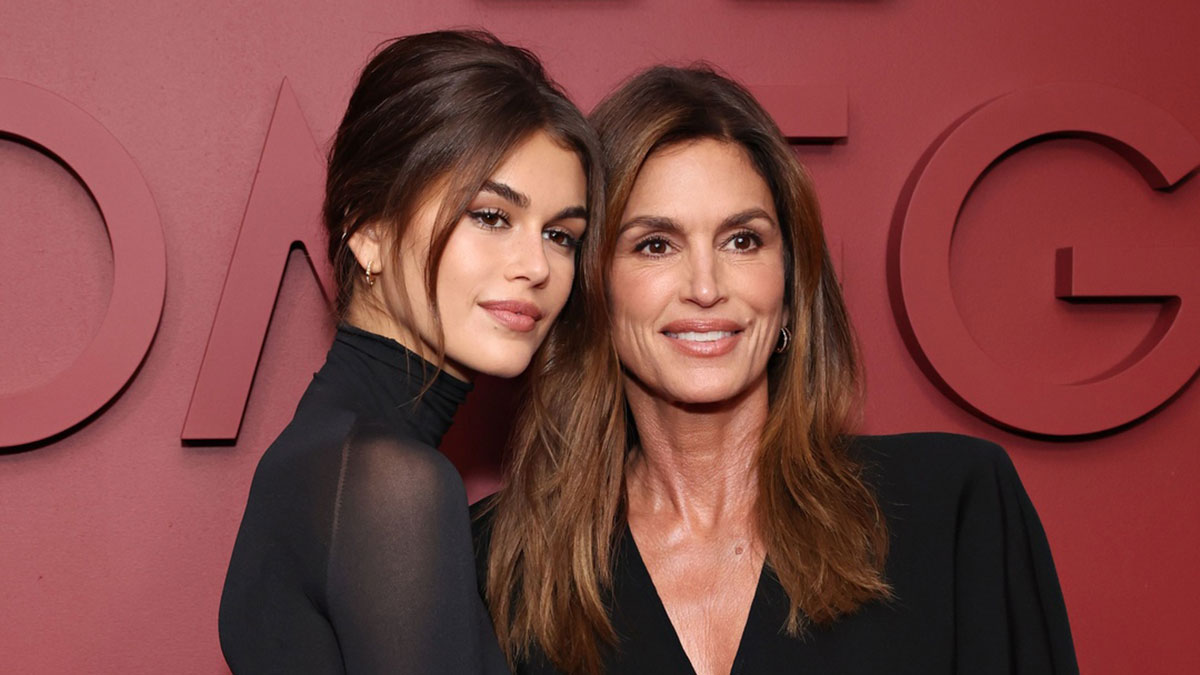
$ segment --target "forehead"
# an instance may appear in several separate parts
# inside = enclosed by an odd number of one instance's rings
[[[702,222],[722,218],[726,215],[757,207],[775,216],[773,195],[745,149],[738,144],[712,139],[700,139],[675,145],[656,151],[644,162],[628,199],[622,220],[649,215],[669,217],[685,222]]]
[[[582,204],[586,190],[586,178],[580,158],[574,150],[565,147],[543,130],[538,130],[516,145],[505,157],[490,177],[529,196],[535,204],[539,201],[562,202],[566,201]]]

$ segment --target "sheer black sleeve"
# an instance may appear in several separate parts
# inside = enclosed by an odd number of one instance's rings
[[[503,672],[503,662],[491,624],[478,596],[466,495],[457,470],[444,455],[420,443],[379,436],[359,436],[346,448],[335,510],[327,576],[329,610],[349,672],[475,673]]]
[[[223,650],[233,673],[507,673],[489,620],[477,592],[466,498],[457,470],[441,453],[417,441],[371,430],[348,428],[336,421],[331,425],[285,432],[264,457],[256,473],[222,597],[220,629]]]

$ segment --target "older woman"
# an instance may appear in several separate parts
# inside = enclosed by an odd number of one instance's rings
[[[537,382],[517,435],[506,489],[489,502],[477,524],[485,591],[502,644],[517,672],[702,673],[1064,673],[1077,671],[1065,610],[1044,532],[1011,464],[1000,448],[986,441],[944,434],[855,437],[857,364],[852,333],[825,247],[813,188],[773,121],[743,88],[708,70],[658,67],[633,79],[603,103],[592,116],[606,150],[608,195],[597,264],[581,268],[589,314],[552,358],[556,372]]]

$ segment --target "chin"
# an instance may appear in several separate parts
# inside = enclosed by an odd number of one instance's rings
[[[681,382],[674,386],[665,387],[664,392],[671,401],[687,405],[715,405],[735,399],[745,390],[744,386],[739,386],[732,383],[718,382],[705,383],[701,382]]]
[[[459,362],[479,374],[506,379],[516,377],[527,369],[532,358],[532,353],[527,350],[500,349],[490,352],[477,348],[471,359],[464,359]]]

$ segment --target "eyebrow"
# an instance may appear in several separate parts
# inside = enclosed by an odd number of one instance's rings
[[[660,216],[638,216],[622,224],[618,232],[618,236],[630,229],[641,226],[651,230],[677,232],[682,228],[672,219]],[[772,217],[764,210],[758,207],[753,207],[725,217],[718,228],[722,230],[740,226],[756,219],[763,219],[777,227],[779,226]]]
[[[737,227],[756,219],[761,219],[765,220],[773,226],[778,227],[778,225],[772,217],[764,210],[758,207],[754,207],[731,215],[724,219],[721,224],[721,229],[725,229]]]
[[[550,222],[576,218],[586,220],[588,219],[588,213],[585,207],[576,205],[564,208],[552,218]]]
[[[521,208],[529,208],[531,201],[529,197],[507,185],[493,180],[487,180],[481,187],[481,192],[490,192]],[[576,218],[587,220],[588,214],[586,207],[577,205],[564,208],[552,218],[551,222],[568,219]]]
[[[680,229],[677,223],[673,220],[669,218],[660,216],[638,216],[622,224],[618,232],[618,236],[635,227],[644,227],[651,230],[658,231],[665,231],[678,232]]]
[[[527,208],[530,204],[530,198],[526,195],[505,184],[491,180],[487,180],[481,187],[481,192],[490,192],[521,208]]]

